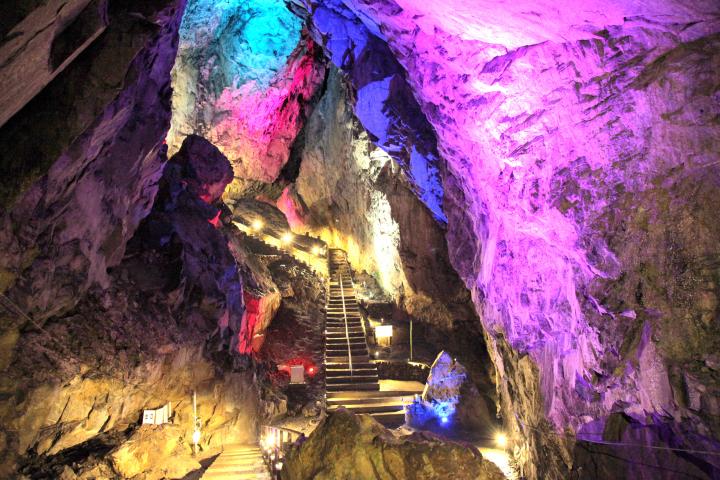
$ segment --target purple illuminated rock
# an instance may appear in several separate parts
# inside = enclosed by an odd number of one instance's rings
[[[467,378],[467,374],[466,370],[462,365],[452,358],[448,352],[440,352],[432,365],[422,396],[423,400],[427,402],[437,402],[448,403],[453,406],[453,411],[459,400],[461,387]]]
[[[230,162],[214,145],[202,137],[195,135],[190,135],[183,140],[181,147],[177,154],[173,156],[172,160],[181,166],[183,179],[187,184],[189,192],[208,203],[213,203],[219,199],[227,186],[233,179],[233,171]]]
[[[448,220],[448,245],[453,263],[468,287],[488,336],[498,375],[501,410],[511,429],[529,440],[525,473],[532,478],[565,478],[572,463],[571,439],[559,439],[552,431],[577,431],[586,423],[621,411],[649,424],[673,424],[720,439],[720,431],[712,400],[720,385],[703,367],[705,357],[717,350],[719,281],[707,261],[720,256],[720,228],[715,207],[720,187],[718,101],[720,28],[717,2],[628,2],[619,0],[588,8],[556,8],[526,1],[508,5],[495,2],[386,0],[372,1],[343,1],[356,15],[343,23],[362,24],[386,42],[405,71],[414,95],[437,135]],[[686,407],[682,372],[688,370],[709,388],[699,413]]]

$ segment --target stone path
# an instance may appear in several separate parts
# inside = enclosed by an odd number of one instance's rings
[[[222,453],[217,457],[205,472],[201,478],[203,480],[271,480],[272,478],[262,456],[262,453],[259,447],[255,445],[238,445],[236,446],[226,446]]]

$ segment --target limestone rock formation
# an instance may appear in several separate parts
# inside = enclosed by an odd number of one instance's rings
[[[147,3],[129,2],[109,8],[106,31],[76,58],[38,95],[0,129],[1,175],[9,181],[3,182],[0,242],[4,255],[0,259],[3,281],[0,287],[23,311],[39,321],[70,307],[94,284],[108,285],[107,268],[121,262],[127,242],[152,205],[163,160],[158,154],[169,125],[170,113],[170,71],[173,65],[184,0]],[[49,4],[29,12],[20,30],[47,13]],[[68,5],[54,13],[68,22],[71,9]],[[51,41],[43,33],[33,41]],[[10,324],[26,323],[14,318]]]
[[[409,480],[422,480],[454,478],[471,480],[501,480],[505,477],[494,464],[484,459],[474,447],[443,441],[429,434],[418,434],[396,437],[371,417],[364,415],[355,416],[342,408],[330,414],[302,444],[294,448],[286,458],[281,477],[285,480],[326,480],[342,478],[366,480],[402,478]]]
[[[529,477],[566,477],[571,466],[574,433],[581,437],[584,423],[622,411],[644,424],[666,425],[682,446],[685,429],[717,438],[717,417],[710,408],[700,411],[689,408],[683,398],[713,397],[716,383],[703,372],[704,358],[716,348],[718,281],[711,265],[718,256],[718,231],[711,205],[717,194],[718,110],[717,6],[709,3],[648,2],[641,5],[617,1],[598,9],[544,9],[488,15],[501,5],[443,2],[343,1],[357,16],[345,24],[363,25],[389,44],[438,138],[448,226],[447,239],[453,264],[468,286],[489,338],[493,359],[499,374],[502,412],[523,441],[516,451]],[[708,381],[707,394],[699,394],[682,379],[684,371]],[[531,12],[539,11],[537,19],[527,20]],[[716,464],[710,456],[701,461]]]
[[[179,441],[182,437],[181,427],[173,425],[163,425],[159,426],[145,425],[135,431],[129,440],[110,453],[110,457],[113,468],[122,478],[132,478],[142,474],[142,477],[148,480],[158,480],[166,478],[182,478],[189,473],[201,469],[201,464],[196,460],[188,456],[174,455],[180,446]],[[188,449],[188,445],[184,445],[184,449]]]
[[[275,181],[289,157],[292,145],[311,110],[313,96],[324,80],[325,66],[320,60],[322,52],[302,31],[301,21],[289,11],[281,0],[257,2],[213,2],[205,0],[190,0],[183,21],[178,57],[173,73],[173,123],[168,139],[171,153],[177,150],[186,135],[199,134],[211,141],[230,159],[238,180],[229,193],[239,196],[244,193],[248,179],[269,183]]]

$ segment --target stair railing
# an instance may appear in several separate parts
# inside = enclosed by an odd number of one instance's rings
[[[352,378],[353,374],[353,365],[351,347],[349,336],[348,320],[345,300],[344,289],[344,285],[342,277],[342,272],[338,273],[342,303],[346,337],[348,354],[350,375]]]
[[[288,428],[265,425],[261,427],[260,444],[263,458],[271,473],[273,479],[279,479],[283,464],[285,455],[290,445],[296,442],[301,437],[305,435],[301,432]]]

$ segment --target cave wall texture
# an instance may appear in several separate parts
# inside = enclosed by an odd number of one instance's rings
[[[302,21],[288,10],[282,0],[212,2],[205,0],[190,0],[181,26],[179,52],[173,72],[173,118],[168,140],[171,153],[177,150],[186,135],[194,133],[205,137],[218,147],[230,160],[239,179],[230,190],[236,195],[241,194],[251,180],[269,183],[275,181],[289,157],[291,147],[309,112],[310,101],[324,80],[325,66],[316,60],[321,53],[312,41],[303,41]]]
[[[503,417],[521,441],[514,446],[528,476],[565,478],[572,463],[572,435],[597,440],[611,414],[621,412],[641,423],[669,426],[675,446],[696,445],[714,451],[718,437],[716,352],[718,336],[718,223],[714,212],[718,190],[718,5],[712,2],[695,2],[691,5],[669,2],[589,4],[556,9],[519,2],[511,6],[486,2],[422,2],[388,1],[300,2],[312,15],[351,18],[345,25],[362,25],[387,43],[405,71],[415,96],[436,133],[441,157],[449,247],[453,263],[470,290],[488,336],[500,380]],[[698,461],[705,473],[713,471],[711,456]],[[345,31],[354,41],[360,34]],[[338,58],[353,54],[348,48]],[[327,42],[338,44],[337,34]]]
[[[523,474],[530,478],[666,478],[669,468],[702,478],[719,476],[718,456],[596,446],[592,441],[652,443],[717,452],[720,435],[720,224],[717,209],[720,186],[720,7],[715,0],[679,1],[495,2],[488,0],[292,0],[224,1],[187,0],[172,1],[33,0],[0,6],[0,173],[1,177],[0,291],[38,323],[71,342],[66,326],[125,304],[125,280],[113,274],[138,226],[152,211],[165,163],[164,139],[172,155],[192,132],[206,137],[229,159],[234,179],[226,200],[260,190],[249,185],[274,183],[266,200],[278,203],[294,228],[310,230],[350,252],[353,267],[374,274],[387,294],[430,323],[461,319],[481,322],[498,378],[499,407]],[[222,209],[215,190],[210,197],[188,199],[192,212],[171,220],[172,228],[188,227],[183,271],[209,292],[170,341],[185,345],[180,351],[138,341],[130,352],[154,351],[146,363],[121,360],[115,366],[131,372],[118,385],[109,377],[66,416],[42,405],[48,396],[65,401],[91,383],[80,363],[57,375],[54,391],[35,390],[46,378],[32,376],[33,363],[14,361],[43,352],[43,341],[25,331],[27,317],[3,313],[2,367],[15,369],[2,382],[3,463],[31,447],[46,453],[87,440],[114,422],[124,403],[102,393],[114,388],[131,398],[133,412],[152,399],[127,387],[165,371],[163,365],[200,363],[202,372],[192,379],[168,377],[181,390],[204,383],[243,384],[249,377],[217,377],[200,346],[207,336],[220,335],[219,347],[246,353],[253,333],[240,296],[243,284],[255,283],[253,300],[272,304],[257,322],[264,330],[278,301],[275,287],[238,270],[244,254],[222,232]],[[207,402],[221,409],[224,401],[257,404],[256,393],[229,393]],[[196,236],[216,247],[209,265],[202,251],[192,251]],[[471,293],[475,312],[465,311],[468,303],[449,262]],[[157,312],[175,304],[168,294],[158,301]],[[620,460],[640,455],[647,461],[642,467]],[[136,321],[153,321],[136,308]]]

